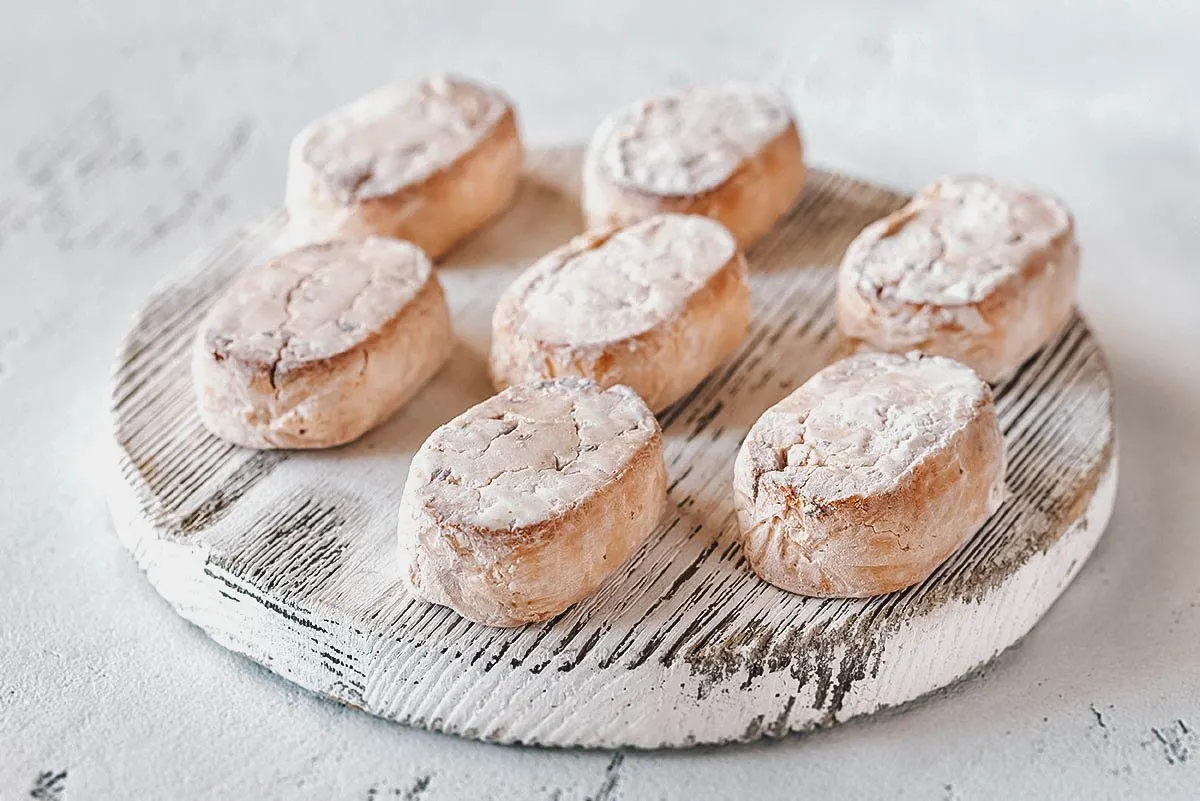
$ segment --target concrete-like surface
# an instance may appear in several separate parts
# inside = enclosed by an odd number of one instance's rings
[[[190,4],[116,0],[101,4],[9,1],[0,13],[0,759],[2,798],[312,798],[683,799],[734,797],[893,798],[1196,798],[1200,784],[1200,410],[1200,103],[1200,8],[1193,2],[882,2],[734,3],[717,13],[698,3],[248,3],[229,0]],[[1062,194],[1075,209],[1084,250],[1081,303],[1107,349],[1117,380],[1122,475],[1114,521],[1091,562],[1039,627],[980,677],[906,710],[816,734],[750,746],[671,753],[550,752],[489,746],[403,728],[315,699],[212,643],[158,598],[112,534],[98,480],[105,457],[105,389],[111,355],[130,315],[156,280],[192,252],[281,200],[287,141],[307,119],[392,77],[414,77],[441,68],[487,78],[518,101],[526,139],[534,145],[580,141],[609,108],[661,87],[725,76],[762,78],[789,90],[801,115],[811,161],[911,190],[943,172],[970,170],[1035,181]]]

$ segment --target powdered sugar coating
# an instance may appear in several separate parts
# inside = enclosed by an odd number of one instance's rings
[[[547,343],[579,345],[617,341],[637,336],[678,315],[686,302],[736,255],[736,243],[723,226],[707,218],[691,215],[663,214],[612,234],[581,236],[538,261],[509,291],[519,304],[517,328],[523,338]]]
[[[460,80],[439,75],[414,85],[396,84],[385,86],[313,122],[295,140],[301,157],[324,181],[329,191],[342,202],[385,197],[423,181],[476,147],[494,128],[511,105],[497,92]]]
[[[741,83],[726,83],[690,88],[638,101],[606,117],[591,142],[589,159],[613,182],[651,193],[667,196],[683,196],[701,193],[721,185],[744,163],[793,124],[792,115],[784,98],[768,88]]]
[[[911,354],[905,356],[873,353],[849,357],[826,368],[762,415],[747,437],[754,496],[772,490],[798,495],[807,503],[818,505],[888,491],[908,472],[939,451],[990,402],[990,389],[971,369],[949,359]]]
[[[1060,201],[1045,193],[1004,185],[982,177],[945,178],[924,189],[903,209],[867,227],[849,247],[843,263],[844,279],[852,283],[858,291],[880,306],[896,304],[959,306],[981,302],[1003,284],[1016,278],[1026,263],[1071,227],[1070,215]]]
[[[267,264],[244,273],[210,311],[202,326],[205,342],[217,359],[234,359],[250,365],[271,365],[273,379],[304,364],[330,358],[355,348],[401,312],[432,277],[432,265],[421,249],[407,242],[380,237],[370,237],[362,241],[325,243],[296,249]]]
[[[413,460],[405,495],[405,503],[449,527],[513,530],[551,520],[591,498],[603,485],[618,479],[638,452],[660,434],[658,424],[649,409],[633,391],[620,385],[606,390],[584,379],[560,379],[508,388],[434,431]]]

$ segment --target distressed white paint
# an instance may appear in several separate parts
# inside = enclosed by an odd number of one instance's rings
[[[415,449],[433,426],[480,400],[491,307],[516,270],[504,227],[492,234],[493,263],[441,269],[460,342],[449,368],[387,425],[358,443],[324,453],[261,453],[228,447],[196,424],[185,360],[196,310],[277,240],[279,216],[200,262],[200,269],[166,281],[139,316],[119,355],[113,390],[113,432],[119,448],[112,498],[117,527],[158,590],[183,614],[219,641],[305,687],[395,721],[488,740],[561,746],[676,746],[744,740],[809,728],[910,701],[975,669],[1027,632],[1076,573],[1106,524],[1116,488],[1110,385],[1103,361],[1083,323],[1075,323],[996,394],[1009,452],[1011,498],[976,538],[921,585],[891,596],[849,601],[806,598],[779,591],[754,577],[739,554],[729,465],[756,416],[835,356],[834,269],[827,264],[866,223],[902,202],[899,196],[818,172],[796,211],[750,255],[754,323],[746,343],[689,398],[661,415],[671,491],[669,511],[658,531],[600,591],[553,621],[516,630],[489,630],[405,595],[393,551],[396,502]],[[549,216],[578,202],[566,188],[579,168],[578,153],[540,154],[516,215]]]

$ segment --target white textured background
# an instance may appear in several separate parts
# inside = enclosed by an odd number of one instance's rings
[[[736,2],[719,13],[682,0],[591,3],[205,2],[0,0],[0,798],[303,798],[692,799],[711,797],[919,798],[1196,798],[1200,793],[1200,188],[1200,5],[1193,0],[1062,2]],[[660,88],[727,76],[765,79],[787,90],[798,108],[812,161],[910,190],[947,171],[977,170],[1037,182],[1062,194],[1076,211],[1084,252],[1082,304],[1109,353],[1117,378],[1122,477],[1114,521],[1090,564],[1037,630],[981,677],[908,709],[818,734],[747,746],[674,753],[549,752],[489,746],[406,729],[315,699],[213,644],[158,599],[112,534],[100,492],[107,366],[128,318],[154,282],[187,255],[281,200],[287,142],[306,120],[391,78],[412,78],[442,68],[488,79],[516,98],[528,143],[579,142],[608,109]]]

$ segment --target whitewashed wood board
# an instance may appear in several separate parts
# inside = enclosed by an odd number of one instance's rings
[[[224,444],[203,430],[193,406],[187,359],[192,330],[209,303],[237,272],[283,246],[284,216],[277,212],[167,279],[139,313],[118,355],[111,396],[116,458],[109,493],[116,529],[160,593],[182,614],[224,645],[317,693],[395,721],[489,741],[585,747],[659,747],[746,740],[826,725],[920,697],[978,668],[1025,634],[1067,586],[1094,547],[1111,511],[1117,480],[1111,382],[1102,352],[1080,316],[996,392],[1009,455],[1009,499],[980,532],[925,582],[900,593],[864,600],[823,600],[794,596],[763,583],[748,570],[739,549],[730,484],[733,456],[755,418],[832,358],[837,348],[833,311],[834,268],[849,240],[867,223],[903,203],[903,195],[816,170],[795,210],[750,254],[755,320],[744,346],[683,402],[663,413],[671,508],[655,535],[596,595],[547,623],[505,631],[468,623],[450,610],[413,600],[400,589],[393,552],[397,506],[411,456],[432,429],[491,394],[485,365],[493,300],[523,266],[581,229],[577,200],[578,151],[538,152],[514,209],[452,256],[441,270],[460,342],[451,362],[414,402],[357,444],[322,452],[256,452]]]

